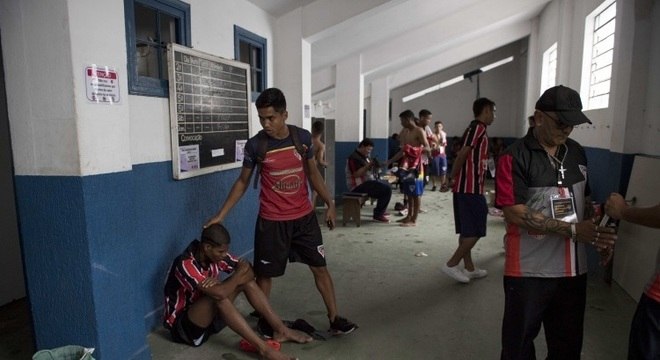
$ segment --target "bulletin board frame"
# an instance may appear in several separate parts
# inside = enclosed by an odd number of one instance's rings
[[[243,146],[252,133],[250,104],[251,82],[249,64],[216,56],[177,44],[168,44],[167,52],[168,64],[171,142],[173,178],[179,180],[242,166]]]

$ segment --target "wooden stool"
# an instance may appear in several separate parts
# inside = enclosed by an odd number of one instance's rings
[[[342,194],[343,216],[343,226],[346,226],[346,223],[352,219],[356,222],[358,228],[361,224],[361,208],[365,202],[369,199],[368,195],[364,193],[347,192]]]

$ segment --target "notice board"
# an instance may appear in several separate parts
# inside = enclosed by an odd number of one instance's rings
[[[250,111],[250,69],[248,64],[222,58],[176,44],[168,44],[169,89],[173,175],[175,179],[182,179],[241,166],[243,146],[251,133]]]

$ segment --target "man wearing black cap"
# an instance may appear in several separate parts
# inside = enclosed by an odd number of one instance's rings
[[[533,123],[527,135],[510,146],[499,159],[496,180],[496,206],[504,211],[506,226],[504,285],[505,293],[505,306],[502,330],[502,346],[501,359],[535,359],[534,340],[543,324],[548,348],[547,359],[579,359],[582,345],[586,289],[587,257],[585,247],[589,245],[601,250],[611,247],[616,239],[613,229],[596,226],[591,219],[586,155],[581,145],[569,138],[574,126],[592,122],[583,114],[580,96],[576,91],[560,85],[546,90],[537,102]]]

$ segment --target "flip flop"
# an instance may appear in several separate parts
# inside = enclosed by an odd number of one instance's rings
[[[294,321],[283,321],[284,324],[289,328],[296,330],[301,331],[309,335],[316,340],[321,340],[325,341],[328,337],[328,335],[314,328],[313,326],[303,319],[297,319]]]
[[[239,343],[239,349],[243,351],[251,353],[255,353],[259,351],[256,347],[246,340],[242,338]],[[280,351],[281,347],[281,345],[278,341],[270,339],[265,340],[265,341],[267,345],[277,351]]]

